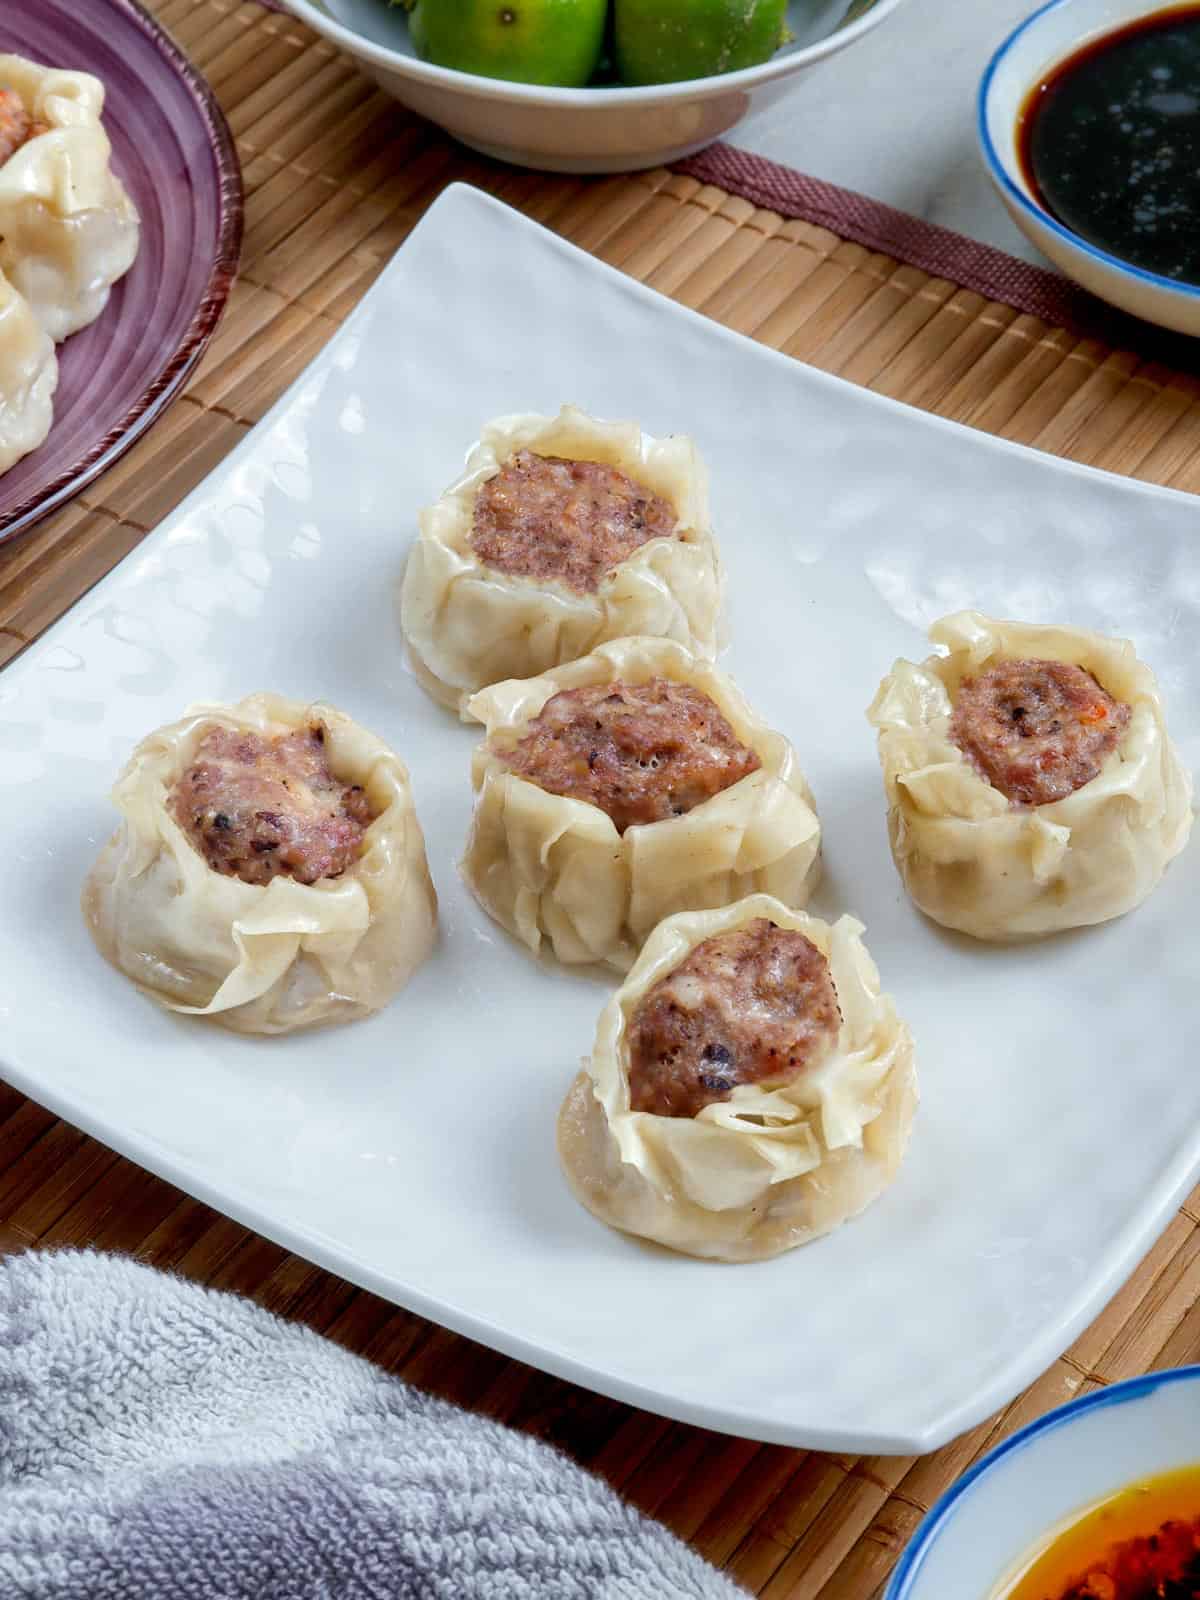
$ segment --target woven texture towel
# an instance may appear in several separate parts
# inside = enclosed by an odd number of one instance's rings
[[[244,1300],[201,1288],[119,1257],[64,1252],[20,1255],[0,1264],[0,1597],[15,1600],[448,1600],[733,1600],[742,1591],[560,1454],[523,1435],[424,1395],[301,1327],[285,1323]]]

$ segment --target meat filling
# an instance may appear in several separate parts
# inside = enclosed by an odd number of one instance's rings
[[[582,800],[605,810],[621,834],[631,825],[651,823],[682,815],[761,767],[757,754],[741,742],[712,699],[693,686],[656,678],[638,686],[616,682],[561,692],[550,699],[513,750],[503,757],[511,769],[549,792]]]
[[[818,1061],[840,1029],[839,1003],[826,959],[809,939],[760,917],[731,932],[719,934],[699,944],[678,967],[648,991],[631,1020],[629,1035],[631,1109],[671,1117],[692,1117],[710,1103],[728,1100],[735,1087],[744,1083],[781,1088]]]
[[[28,140],[48,130],[47,125],[34,121],[26,109],[19,95],[13,90],[0,88],[0,167]]]
[[[622,472],[606,464],[539,455],[523,449],[481,486],[475,505],[471,547],[485,564],[507,575],[558,581],[578,593],[595,592],[605,575],[651,539],[674,535],[677,517],[668,502]]]
[[[1109,695],[1089,672],[1076,665],[1051,660],[1023,659],[1000,661],[977,676],[962,680],[949,729],[952,740],[967,755],[981,775],[1013,804],[1036,806],[1063,799],[1094,779],[1124,733],[1131,716],[1130,707]]]
[[[287,735],[272,737],[215,726],[203,736],[190,766],[174,786],[168,802],[171,813],[212,870],[258,886],[284,874],[306,884],[341,875],[357,858],[373,814],[362,787],[343,783],[330,769],[323,726],[314,725]]]

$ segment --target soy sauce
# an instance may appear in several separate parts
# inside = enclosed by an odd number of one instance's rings
[[[1082,238],[1141,268],[1181,282],[1200,285],[1200,5],[1183,5],[1160,11],[1094,40],[1051,70],[1027,97],[1018,122],[1018,146],[1025,177],[1047,211]]]

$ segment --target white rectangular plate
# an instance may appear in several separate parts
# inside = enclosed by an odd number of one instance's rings
[[[1031,620],[1061,619],[1131,636],[1162,677],[1175,733],[1193,767],[1200,752],[1200,543],[1196,501],[1055,461],[897,405],[760,348],[634,284],[482,195],[460,187],[441,197],[345,327],[244,444],[115,573],[0,678],[0,836],[6,844],[0,944],[0,1060],[12,1083],[151,1169],[292,1249],[408,1307],[554,1373],[685,1421],[791,1445],[903,1453],[934,1447],[1010,1398],[1064,1347],[1130,1270],[1198,1170],[1200,1078],[1195,1059],[1200,852],[1192,848],[1143,910],[1108,927],[1019,949],[988,948],[941,934],[908,905],[887,854],[880,775],[863,709],[896,654],[923,655],[926,623],[964,604]],[[853,910],[916,1038],[924,1101],[900,1181],[865,1217],[818,1244],[763,1265],[725,1267],[672,1256],[609,1231],[575,1205],[555,1162],[554,1118],[607,993],[603,982],[540,968],[486,920],[455,873],[470,814],[469,753],[477,736],[428,703],[404,663],[391,597],[419,507],[443,489],[487,417],[564,402],[695,437],[712,470],[715,519],[730,574],[733,676],[799,750],[824,819],[828,871],[816,910]],[[76,910],[80,880],[114,820],[106,792],[135,741],[197,699],[231,700],[260,687],[335,702],[390,741],[409,762],[443,911],[440,948],[408,988],[378,1019],[306,1037],[258,1042],[158,1011],[97,957]]]

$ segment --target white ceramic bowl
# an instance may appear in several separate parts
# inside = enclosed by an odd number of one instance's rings
[[[1089,1394],[1045,1415],[1001,1444],[959,1480],[931,1509],[903,1554],[885,1594],[885,1600],[990,1600],[1013,1578],[1038,1543],[1076,1513],[1136,1481],[1200,1462],[1200,1366],[1189,1367],[1142,1376]]]
[[[1101,298],[1144,319],[1187,334],[1200,334],[1200,289],[1141,269],[1080,238],[1047,212],[1035,198],[1021,170],[1017,146],[1017,120],[1027,94],[1053,66],[1075,52],[1085,42],[1108,33],[1133,20],[1163,10],[1165,0],[1051,0],[1022,23],[996,51],[982,79],[978,101],[978,131],[985,163],[1010,215],[1033,244],[1068,276]]]
[[[593,173],[637,170],[681,159],[726,133],[753,107],[765,106],[787,91],[798,76],[863,36],[897,8],[903,0],[791,0],[787,22],[796,40],[765,64],[720,76],[643,88],[612,87],[569,89],[517,84],[441,68],[419,60],[413,51],[403,10],[382,0],[283,0],[295,15],[354,57],[381,86],[404,105],[435,122],[468,146],[504,161],[554,171]]]

